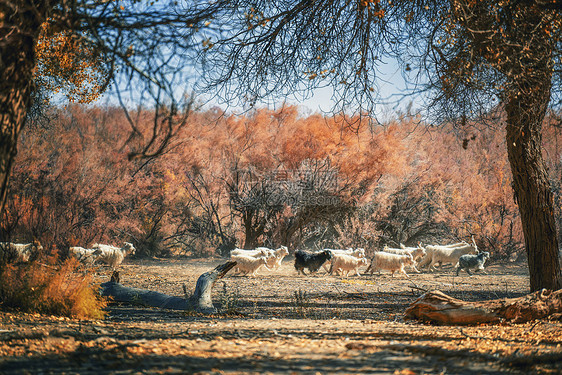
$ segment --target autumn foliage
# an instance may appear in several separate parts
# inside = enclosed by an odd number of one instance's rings
[[[40,37],[35,49],[37,64],[34,74],[34,79],[41,90],[54,94],[60,93],[65,95],[70,102],[88,103],[97,99],[107,86],[109,75],[109,70],[99,53],[88,43],[88,39],[82,33],[75,31],[66,31],[58,30],[53,22],[44,22],[42,26]]]
[[[123,112],[118,109],[74,105],[64,109],[52,108],[46,123],[30,125],[22,137],[3,226],[4,233],[20,242],[39,239],[46,248],[66,249],[70,246],[90,246],[94,241],[119,245],[124,241],[133,242],[141,255],[164,255],[172,253],[198,255],[226,254],[232,247],[277,246],[284,244],[291,249],[360,246],[370,251],[384,245],[430,243],[475,237],[479,248],[489,251],[496,258],[519,257],[523,248],[520,221],[511,190],[511,180],[502,130],[477,125],[460,130],[450,126],[435,128],[421,123],[418,118],[402,117],[381,127],[350,127],[351,119],[313,115],[303,116],[296,107],[287,107],[276,111],[263,109],[241,116],[228,115],[217,109],[195,112],[164,155],[156,159],[127,161],[127,154],[136,149],[135,138],[131,139]],[[560,173],[559,130],[550,126],[545,140],[554,173]],[[150,130],[150,111],[142,109],[137,115]]]
[[[57,257],[42,254],[38,260],[25,264],[7,264],[0,267],[0,300],[3,308],[12,308],[25,312],[35,312],[83,319],[98,318],[103,318],[106,303],[99,295],[93,283],[93,272],[85,272],[74,258],[69,258],[61,263],[57,261]]]

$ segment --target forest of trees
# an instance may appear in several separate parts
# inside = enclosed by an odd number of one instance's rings
[[[363,247],[370,251],[385,245],[428,243],[475,237],[479,248],[489,251],[495,259],[524,259],[524,244],[519,215],[512,193],[510,168],[505,151],[505,134],[501,126],[472,124],[461,129],[451,126],[433,127],[412,116],[400,116],[383,126],[371,127],[367,124],[357,129],[346,126],[350,119],[301,113],[296,106],[276,110],[260,109],[242,116],[229,115],[218,109],[193,112],[165,154],[156,159],[127,161],[128,148],[135,146],[135,139],[127,141],[131,130],[120,108],[72,105],[66,108],[50,107],[45,117],[34,120],[23,131],[2,224],[3,235],[18,243],[37,239],[46,247],[66,251],[69,246],[88,246],[95,242],[119,243],[132,241],[141,255],[163,256],[177,254],[200,256],[225,255],[233,247],[275,246],[287,245],[290,250],[329,247]],[[562,142],[561,128],[545,126],[544,147],[557,203],[561,200]],[[138,123],[153,121],[153,112],[139,111]],[[558,222],[562,222],[562,213],[556,212]]]
[[[542,148],[543,124],[549,109],[559,113],[561,104],[562,8],[557,0],[514,1],[422,1],[396,0],[323,1],[221,0],[208,2],[174,1],[39,1],[0,2],[0,76],[0,140],[0,214],[4,211],[11,173],[16,159],[18,142],[38,88],[59,91],[76,100],[98,96],[111,86],[121,103],[126,95],[136,105],[159,109],[165,103],[170,111],[154,114],[152,135],[140,136],[135,122],[127,138],[138,143],[129,150],[129,158],[150,159],[168,149],[168,141],[186,124],[184,115],[189,113],[188,90],[224,98],[226,105],[239,104],[251,109],[259,100],[280,101],[290,94],[309,98],[314,88],[332,87],[335,107],[348,114],[372,113],[385,99],[378,86],[384,81],[380,71],[388,61],[395,61],[407,85],[400,98],[411,96],[421,98],[427,120],[437,124],[481,122],[493,108],[503,111],[502,128],[513,183],[511,191],[518,208],[530,274],[531,290],[562,288],[555,206],[557,185],[552,185]],[[248,211],[248,199],[253,201],[272,189],[267,179],[260,185],[241,183],[246,180],[231,175],[227,184],[230,217],[242,219],[247,245],[258,243],[278,213],[265,213],[257,206]],[[287,227],[285,241],[293,242],[295,234],[303,237],[310,223],[348,209],[356,214],[359,200],[370,199],[369,190],[383,184],[372,175],[360,186],[342,185],[340,208],[332,212],[334,205],[315,211],[300,204],[294,220],[282,221]],[[215,202],[207,209],[217,221],[211,225],[222,241],[231,244],[239,228],[226,228]],[[317,172],[326,176],[336,166],[331,160]],[[213,184],[196,174],[194,186]],[[306,188],[306,202],[319,192]]]

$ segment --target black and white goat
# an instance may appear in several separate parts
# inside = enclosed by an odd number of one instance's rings
[[[486,260],[490,258],[489,252],[485,252],[480,252],[476,255],[472,254],[467,254],[460,256],[457,267],[456,275],[458,276],[461,269],[464,269],[472,277],[471,269],[474,269],[474,271],[483,271],[485,274],[484,267]]]

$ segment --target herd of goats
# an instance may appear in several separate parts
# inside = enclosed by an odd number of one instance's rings
[[[413,247],[402,246],[398,248],[383,247],[381,251],[375,251],[369,262],[364,248],[334,249],[325,249],[314,252],[302,250],[296,250],[294,254],[294,266],[298,274],[306,275],[305,268],[311,273],[315,273],[322,267],[330,274],[336,274],[342,277],[348,277],[351,271],[360,276],[359,270],[360,266],[368,266],[365,272],[372,274],[376,271],[389,271],[393,277],[397,270],[408,277],[405,267],[409,267],[416,272],[420,272],[418,268],[427,267],[432,270],[445,264],[452,264],[456,269],[457,277],[462,269],[472,276],[472,271],[484,271],[484,264],[491,255],[487,252],[479,252],[473,237],[471,243],[463,242],[445,245],[429,245]],[[231,260],[236,262],[235,271],[240,274],[254,276],[262,266],[270,270],[279,268],[284,257],[289,254],[287,247],[282,246],[274,250],[262,246],[252,250],[236,249],[231,252]]]
[[[489,252],[479,252],[473,237],[471,243],[463,242],[445,245],[429,245],[413,247],[402,246],[398,248],[383,247],[381,251],[375,251],[369,261],[363,248],[335,249],[325,249],[315,252],[300,250],[294,251],[294,266],[298,274],[306,275],[305,268],[311,273],[315,273],[322,267],[330,274],[336,274],[342,277],[348,277],[351,271],[360,276],[359,270],[360,266],[368,266],[365,272],[372,274],[376,271],[389,271],[393,277],[396,270],[407,276],[406,267],[411,268],[415,272],[420,272],[419,268],[427,267],[432,270],[445,264],[452,264],[456,269],[457,277],[462,269],[472,276],[472,271],[484,271],[484,265],[489,256]],[[230,254],[230,259],[236,262],[235,270],[236,274],[255,277],[258,270],[263,267],[269,270],[274,270],[280,267],[284,258],[289,254],[287,247],[282,246],[277,249],[262,247],[250,250],[242,249],[233,249]],[[125,242],[123,247],[119,248],[111,245],[95,244],[90,248],[76,247],[70,247],[70,254],[86,265],[90,266],[97,262],[105,263],[115,270],[123,261],[126,256],[135,253],[135,248],[131,243]],[[37,241],[26,244],[20,244],[5,242],[0,242],[0,255],[4,259],[8,258],[16,261],[27,262],[33,253],[41,251],[42,247]]]
[[[89,249],[81,247],[70,247],[69,251],[71,255],[78,259],[82,263],[91,267],[96,262],[101,262],[106,264],[115,269],[121,264],[126,256],[135,253],[135,249],[132,243],[125,242],[123,247],[120,248],[112,245],[95,244]],[[23,244],[7,242],[0,242],[0,259],[11,262],[27,262],[32,258],[34,254],[38,254],[43,251],[43,247],[38,240],[31,243]]]

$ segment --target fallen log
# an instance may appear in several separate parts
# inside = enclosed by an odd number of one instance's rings
[[[214,270],[204,273],[198,278],[194,292],[189,298],[183,298],[143,289],[127,287],[120,284],[118,275],[112,276],[112,280],[101,284],[100,295],[110,297],[114,301],[128,303],[145,306],[177,310],[193,310],[205,313],[214,313],[217,311],[213,304],[211,296],[212,289],[216,281],[221,278],[231,269],[236,265],[236,262],[229,261],[216,267]]]
[[[496,323],[502,321],[521,323],[551,316],[556,316],[562,313],[562,290],[552,291],[544,289],[522,297],[474,302],[468,302],[451,297],[439,291],[431,291],[422,295],[405,310],[405,318],[410,319],[441,324],[462,325],[473,325],[483,323]]]

